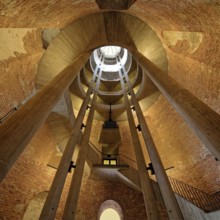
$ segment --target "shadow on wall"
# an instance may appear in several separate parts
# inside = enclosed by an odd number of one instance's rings
[[[194,205],[183,198],[177,195],[176,196],[176,197],[182,212],[184,217],[184,219],[191,220],[199,219],[206,220],[219,220],[220,218],[220,210],[218,211],[213,212],[209,213],[206,213]]]
[[[28,205],[28,206],[23,217],[23,220],[34,220],[39,219],[41,212],[43,208],[43,206],[46,200],[48,193],[49,192],[45,191],[40,193],[32,199]]]

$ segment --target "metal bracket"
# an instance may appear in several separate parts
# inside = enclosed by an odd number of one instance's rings
[[[132,105],[131,110],[135,111],[135,107],[133,106]]]
[[[0,123],[2,123],[9,117],[14,113],[14,111],[18,110],[18,107],[14,107],[14,108],[10,110],[7,114],[0,119]]]
[[[149,163],[147,167],[146,166],[147,170],[150,170],[151,171],[151,175],[155,175],[155,173],[152,163]]]
[[[81,129],[81,130],[87,126],[83,123],[82,122]]]
[[[165,168],[165,172],[166,171],[170,169],[173,169],[174,167],[175,166],[170,166],[172,167]]]
[[[139,125],[137,125],[136,128],[138,131],[141,131],[141,126]]]
[[[76,168],[76,166],[74,162],[72,161],[70,161],[70,165],[68,171],[70,173],[72,169],[72,168]]]

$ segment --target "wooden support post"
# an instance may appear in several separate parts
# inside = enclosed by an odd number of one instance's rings
[[[135,108],[136,113],[141,129],[144,140],[152,163],[161,193],[163,198],[168,215],[170,220],[182,220],[183,218],[182,214],[175,196],[165,171],[163,165],[156,147],[147,125],[143,114],[139,104],[135,96],[133,89],[130,89],[130,93],[132,98],[132,102]]]
[[[56,212],[60,199],[65,182],[68,172],[70,164],[75,148],[81,128],[81,127],[86,110],[90,100],[90,95],[92,90],[89,88],[87,92],[86,98],[83,102],[76,120],[72,131],[66,147],[64,151],[56,173],[44,206],[40,217],[40,220],[53,220],[55,217]]]
[[[142,150],[141,145],[136,129],[134,119],[132,113],[126,93],[125,86],[125,84],[122,78],[122,74],[120,70],[119,71],[119,72],[121,84],[122,89],[124,93],[124,98],[127,115],[129,124],[130,131],[134,148],[137,163],[138,171],[140,182],[145,204],[146,212],[149,220],[159,220],[160,218],[159,211],[153,189],[150,178],[146,169],[146,165]]]
[[[80,147],[80,148],[76,164],[76,167],[74,171],[70,187],[68,196],[67,198],[63,216],[63,219],[69,219],[74,220],[75,218],[76,211],[81,184],[83,176],[84,167],[88,149],[89,147],[89,139],[91,131],[92,125],[95,109],[94,110],[94,105],[92,104],[90,108],[90,110],[87,121],[82,143]],[[95,100],[96,100],[97,94],[95,94],[93,99],[93,104]]]
[[[16,160],[23,151],[40,126],[44,123],[51,111],[54,106],[70,85],[80,70],[86,62],[89,57],[90,53],[86,52],[77,59],[71,65],[67,67],[62,71],[49,83],[45,86],[32,98],[26,103],[22,106],[2,124],[0,126],[0,182],[2,181]]]
[[[180,209],[167,176],[165,171],[161,160],[154,142],[147,125],[142,111],[135,95],[134,91],[131,86],[126,70],[123,67],[124,78],[125,76],[127,89],[131,97],[133,106],[136,112],[137,117],[139,122],[139,128],[142,132],[143,137],[152,163],[154,168],[160,190],[162,195],[169,219],[174,220],[183,220],[183,216]],[[122,73],[121,75],[120,79],[121,77],[122,79]]]
[[[161,193],[163,198],[168,215],[170,220],[183,220],[183,217],[177,201],[169,181],[165,171],[161,160],[151,135],[148,127],[145,120],[143,113],[137,100],[134,92],[132,88],[127,74],[125,70],[123,70],[125,78],[126,78],[127,86],[128,91],[131,96],[132,102],[140,125],[140,129],[142,133],[151,161],[153,165],[156,176]]]
[[[131,111],[127,96],[125,94],[124,96],[125,104],[126,108],[129,125],[131,135],[135,153],[137,164],[139,177],[141,185],[141,187],[144,199],[147,215],[149,220],[158,220],[160,219],[159,212],[151,183],[146,167],[145,159],[144,159],[140,141],[137,132],[135,125],[134,119]]]
[[[72,101],[70,95],[70,93],[69,88],[65,93],[64,95],[67,107],[68,114],[70,122],[71,128],[75,127],[74,126],[75,120],[76,120],[73,109],[72,105]]]
[[[178,111],[208,149],[219,161],[220,159],[220,115],[218,114],[209,107],[195,96],[187,90],[183,88],[180,84],[165,73],[140,53],[135,52],[135,57],[137,61],[145,71],[147,75],[152,81],[156,86],[164,95],[174,108]]]

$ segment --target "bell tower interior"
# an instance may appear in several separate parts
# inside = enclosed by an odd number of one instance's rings
[[[178,1],[113,0],[59,1],[13,1],[1,1],[0,24],[0,158],[0,219],[9,220],[21,219],[26,220],[34,219],[47,220],[53,219],[100,220],[136,220],[195,219],[216,220],[220,219],[220,46],[220,4],[218,0]]]

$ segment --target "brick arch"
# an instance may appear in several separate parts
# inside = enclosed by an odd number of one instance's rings
[[[101,216],[101,215],[106,209],[111,208],[115,210],[119,215],[121,220],[123,220],[123,214],[121,206],[116,201],[112,200],[107,200],[105,201],[100,205],[98,213],[97,220],[99,220]]]

